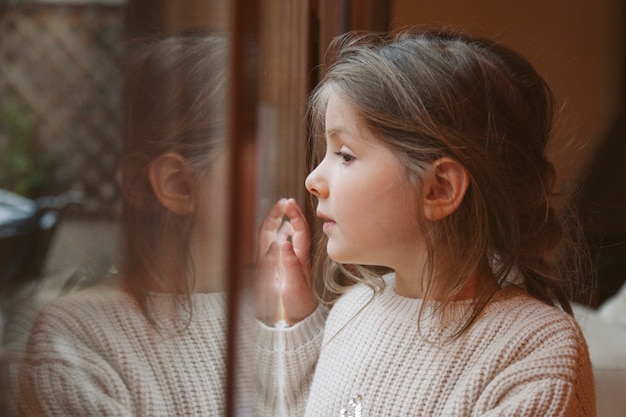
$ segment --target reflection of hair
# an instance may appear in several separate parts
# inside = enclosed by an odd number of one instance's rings
[[[120,270],[147,316],[154,322],[148,308],[147,288],[160,287],[172,292],[186,294],[187,307],[190,307],[190,289],[193,285],[194,275],[188,243],[194,220],[194,215],[179,215],[169,211],[159,203],[152,190],[148,177],[149,164],[159,156],[173,151],[184,157],[197,181],[224,150],[226,133],[227,41],[224,36],[212,33],[180,35],[137,42],[130,46],[128,63],[125,75],[125,130],[122,156],[120,166],[120,179],[123,196],[123,246]],[[180,251],[180,277],[163,277],[157,248],[165,239],[176,239],[174,247]]]
[[[569,253],[561,248],[571,240],[565,238],[565,218],[551,207],[550,201],[555,183],[555,170],[543,153],[552,132],[553,98],[547,85],[525,59],[509,49],[490,41],[443,31],[425,31],[407,30],[389,38],[373,34],[349,34],[334,40],[335,59],[310,99],[311,120],[314,137],[323,138],[325,110],[331,89],[349,103],[377,138],[394,152],[404,164],[408,178],[418,186],[433,161],[444,156],[458,160],[468,171],[472,180],[462,204],[455,212],[434,224],[418,219],[428,241],[429,259],[425,299],[432,293],[435,284],[449,298],[442,300],[442,306],[447,305],[453,295],[486,260],[490,261],[495,278],[501,284],[513,275],[519,275],[520,284],[533,296],[549,304],[559,304],[570,313],[571,282],[563,268],[563,256],[581,254],[579,250]],[[324,286],[318,290],[323,300],[332,301],[355,281],[364,281],[379,289],[385,284],[369,269],[353,265],[337,265],[323,256],[317,256],[325,259]],[[485,293],[477,297],[473,314],[464,328],[469,327],[493,292]],[[447,279],[435,279],[434,273]]]

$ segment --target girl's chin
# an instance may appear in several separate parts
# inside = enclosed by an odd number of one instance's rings
[[[330,241],[327,247],[327,254],[331,260],[335,262],[344,264],[349,262],[346,261],[346,258],[342,252],[336,248],[330,245]]]
[[[356,265],[359,264],[363,264],[361,259],[359,259],[354,256],[349,254],[345,249],[337,247],[329,243],[327,246],[327,253],[330,259],[334,261],[341,264],[352,264]]]
[[[390,267],[384,266],[371,260],[350,256],[344,253],[327,251],[329,258],[333,261],[339,264],[348,265],[356,265],[374,267],[387,268],[391,269]]]

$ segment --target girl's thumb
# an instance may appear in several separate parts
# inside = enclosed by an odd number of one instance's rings
[[[284,241],[281,246],[281,261],[284,267],[299,267],[299,261],[295,253],[293,248],[293,244],[289,241]]]

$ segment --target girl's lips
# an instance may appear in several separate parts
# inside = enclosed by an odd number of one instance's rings
[[[331,220],[325,220],[323,224],[323,231],[326,231],[331,228],[335,225],[335,222]]]
[[[326,216],[322,213],[318,211],[316,214],[317,216],[318,217],[324,221],[323,226],[323,230],[325,231],[335,225],[335,221]]]

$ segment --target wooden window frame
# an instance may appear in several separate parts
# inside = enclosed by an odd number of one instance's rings
[[[237,340],[238,306],[246,271],[253,259],[256,225],[264,213],[279,197],[294,197],[304,207],[309,219],[313,221],[304,186],[307,165],[306,156],[307,140],[306,99],[321,75],[317,70],[330,41],[333,37],[350,30],[385,30],[389,22],[390,0],[186,0],[130,0],[127,4],[127,33],[129,37],[187,31],[201,28],[229,31],[232,43],[232,62],[229,153],[231,170],[229,235],[238,239],[229,239],[228,272],[229,307],[226,409],[228,417],[238,415],[237,382]]]

